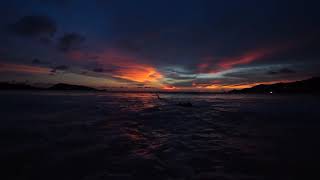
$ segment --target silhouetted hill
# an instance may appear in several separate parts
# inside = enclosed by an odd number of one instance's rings
[[[77,91],[100,91],[100,90],[90,87],[78,85],[73,85],[61,83],[54,85],[48,88],[44,88],[36,87],[26,84],[20,83],[16,83],[0,82],[0,90],[57,90],[66,91],[70,90]]]
[[[299,81],[287,83],[279,83],[267,85],[262,84],[253,87],[240,90],[235,90],[228,92],[231,93],[280,93],[320,93],[320,79],[319,77],[315,77],[310,79]]]
[[[98,91],[97,89],[90,87],[78,85],[73,85],[61,83],[54,85],[51,87],[47,89],[50,90],[80,90],[84,91],[82,90],[89,91]]]
[[[0,82],[0,90],[39,90],[43,88],[39,88],[31,86],[26,84],[18,83],[12,83],[4,82]]]

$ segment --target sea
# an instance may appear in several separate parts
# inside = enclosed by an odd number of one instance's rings
[[[311,179],[320,171],[319,159],[320,145],[320,96],[308,95],[280,95],[274,94],[254,95],[159,93],[160,99],[153,93],[68,92],[42,91],[2,91],[0,97],[0,180],[102,180],[106,179],[125,180],[185,180],[193,179],[200,180],[261,180],[268,179],[272,180]],[[188,103],[193,106],[184,106]]]

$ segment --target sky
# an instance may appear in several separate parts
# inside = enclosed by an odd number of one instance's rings
[[[319,2],[315,1],[277,0],[228,0],[222,1],[212,0],[75,0],[12,0],[0,2],[0,82],[20,82],[40,86],[49,86],[56,83],[65,83],[90,86],[103,89],[128,90],[198,91],[225,91],[250,87],[262,83],[267,84],[279,82],[287,82],[305,79],[319,75],[320,61],[320,23]]]

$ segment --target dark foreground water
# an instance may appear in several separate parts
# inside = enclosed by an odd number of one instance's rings
[[[73,180],[122,179],[202,179],[234,180],[243,179],[307,179],[319,172],[320,166],[319,156],[320,148],[320,106],[319,98],[311,96],[243,95],[187,95],[161,94],[168,101],[159,101],[153,94],[113,93],[78,93],[28,92],[24,93],[0,92],[0,164],[0,179],[7,180]],[[186,101],[193,102],[194,107],[182,107],[175,104]]]

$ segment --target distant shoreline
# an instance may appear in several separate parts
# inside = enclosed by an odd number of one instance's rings
[[[226,92],[194,91],[166,91],[156,90],[152,91],[148,90],[144,91],[130,90],[126,91],[116,90],[112,90],[104,89],[102,90],[91,87],[79,85],[75,85],[60,83],[47,88],[36,87],[26,84],[20,83],[16,83],[0,82],[0,91],[37,91],[44,92],[42,91],[59,92],[93,92],[116,93],[148,93],[171,94],[320,94],[320,77],[315,77],[306,80],[298,81],[287,83],[281,83],[271,84],[267,85],[263,84],[248,88],[237,90],[233,90]]]

